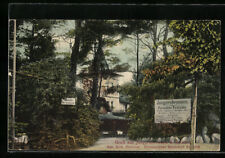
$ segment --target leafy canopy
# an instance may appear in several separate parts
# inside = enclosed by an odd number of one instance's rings
[[[184,21],[174,20],[169,24],[170,28],[174,33],[174,37],[167,40],[166,43],[172,46],[174,50],[174,54],[164,59],[160,62],[156,63],[152,68],[147,69],[143,72],[145,76],[145,80],[152,78],[153,76],[157,79],[160,79],[160,75],[161,76],[165,77],[176,74],[180,72],[185,72],[191,74],[198,75],[202,73],[207,73],[207,72],[211,74],[215,72],[220,72],[221,54],[220,46],[221,38],[220,25],[220,21],[212,20],[208,20],[204,21],[200,20],[195,21],[193,20]],[[159,77],[156,77],[158,75]]]

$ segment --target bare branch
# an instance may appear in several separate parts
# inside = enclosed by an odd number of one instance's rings
[[[160,29],[160,30],[158,34],[158,37],[157,38],[159,42],[160,36],[162,36],[165,32],[166,27],[165,26],[161,28]]]
[[[150,49],[151,52],[153,52],[153,50],[151,46],[150,45],[150,44],[145,43],[141,38],[140,40],[141,42]]]

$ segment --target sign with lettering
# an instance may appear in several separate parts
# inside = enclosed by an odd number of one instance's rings
[[[191,99],[171,99],[167,100],[160,99],[156,100],[155,101],[155,123],[175,123],[179,122],[182,123],[187,122],[190,120],[191,116]]]
[[[66,98],[64,99],[61,100],[61,105],[75,105],[75,98]]]

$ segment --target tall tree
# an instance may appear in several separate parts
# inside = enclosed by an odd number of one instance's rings
[[[139,86],[140,82],[139,84],[140,78],[139,80],[140,72],[140,54],[140,50],[141,44],[140,44],[142,36],[141,38],[141,36],[146,33],[148,28],[152,25],[150,21],[142,20],[126,20],[128,21],[124,21],[124,22],[127,27],[127,31],[124,33],[125,37],[132,40],[132,44],[133,43],[135,44],[135,48],[136,66],[136,71],[135,75],[136,79],[135,78],[137,86]]]
[[[100,64],[101,60],[100,62],[100,56],[102,53],[102,35],[99,35],[98,41],[98,45],[97,49],[94,54],[93,65],[92,63],[93,71],[93,79],[92,92],[91,103],[93,107],[96,107],[97,102],[98,88],[99,78]]]
[[[90,22],[87,21],[89,20],[75,20],[75,29],[69,30],[66,34],[65,36],[67,36],[70,38],[74,38],[74,43],[72,48],[71,61],[70,70],[71,68],[71,75],[70,73],[71,79],[71,86],[75,88],[77,79],[77,68],[78,64],[84,63],[87,56],[87,55],[93,51],[93,46],[96,40],[96,35],[90,27]]]
[[[78,59],[80,51],[80,44],[81,36],[80,34],[81,30],[80,32],[81,26],[81,20],[75,20],[75,29],[74,44],[72,48],[71,61],[70,71],[71,73],[71,86],[74,87],[76,86],[76,79],[77,69]]]
[[[157,45],[156,45],[159,39],[158,37],[157,39],[157,34],[158,26],[157,21],[155,21],[153,22],[152,31],[153,36],[152,34],[153,37],[152,39],[153,41],[153,43],[154,47],[153,45],[153,50],[152,54],[153,54],[152,60],[153,62],[156,61],[157,51]]]
[[[108,38],[109,38],[116,35],[118,30],[116,30],[116,27],[118,26],[113,25],[113,21],[109,21],[103,20],[101,21],[97,20],[95,21],[89,21],[90,27],[93,32],[94,32],[96,40],[97,48],[94,53],[94,57],[91,68],[93,69],[91,69],[93,76],[93,80],[91,92],[92,92],[91,101],[92,106],[96,107],[97,109],[97,98],[100,90],[99,85],[99,77],[101,77],[101,66],[103,66],[104,65],[100,65],[105,61],[103,47],[107,44]],[[106,64],[105,66],[107,66]]]
[[[52,57],[54,54],[55,47],[54,45],[56,41],[53,40],[51,32],[52,27],[57,23],[56,21],[52,20],[38,20],[35,19],[31,20],[23,20],[23,25],[20,25],[19,29],[20,33],[18,37],[18,42],[25,46],[25,51],[24,55],[27,57],[27,61],[31,62],[38,61],[44,58]]]
[[[140,25],[143,32],[143,26],[144,26],[141,21],[136,22],[134,21],[125,21],[99,20],[84,20],[75,31],[76,36],[79,36],[80,40],[80,46],[79,47],[80,51],[78,51],[78,44],[79,38],[78,40],[75,36],[75,42],[74,47],[76,44],[77,51],[76,51],[78,55],[77,57],[79,60],[82,54],[88,54],[86,53],[81,53],[82,49],[89,47],[89,48],[98,46],[94,52],[89,49],[87,49],[90,53],[93,52],[93,59],[91,68],[89,74],[93,74],[91,76],[93,80],[93,82],[91,92],[92,96],[91,97],[91,103],[95,106],[97,102],[97,95],[100,90],[100,88],[98,84],[99,82],[99,77],[101,78],[103,71],[102,67],[106,66],[108,64],[101,64],[103,63],[105,59],[104,57],[105,51],[103,48],[106,46],[111,46],[115,44],[120,40],[118,40],[112,39],[117,36],[121,36],[123,39],[125,34],[126,35],[135,31],[139,34],[142,31],[139,31]],[[75,49],[73,49],[73,52],[71,57],[75,54]],[[72,61],[76,63],[74,59],[71,58],[71,63]],[[137,52],[139,51],[139,47],[137,47]],[[86,40],[84,40],[80,39],[82,38]],[[84,45],[86,44],[84,43],[90,43],[88,44]],[[104,73],[106,73],[105,70]],[[84,55],[82,56],[85,57]],[[138,66],[138,61],[137,64]]]
[[[150,19],[148,28],[146,29],[146,33],[144,37],[140,39],[141,43],[146,46],[149,50],[149,53],[147,54],[142,66],[146,66],[144,64],[151,62],[155,62],[157,59],[157,57],[161,56],[161,50],[163,53],[163,57],[167,57],[168,55],[168,50],[167,48],[168,46],[169,45],[162,41],[166,41],[168,38],[170,32],[171,32],[169,28],[169,20],[151,20]]]
[[[166,20],[165,23],[165,28],[163,37],[163,41],[166,41],[168,37],[169,29],[169,20]],[[168,57],[167,45],[164,43],[163,46],[163,53],[164,57]]]

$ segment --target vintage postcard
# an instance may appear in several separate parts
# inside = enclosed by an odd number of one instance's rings
[[[9,32],[8,107],[8,151],[79,151],[83,152],[88,151],[220,151],[220,123],[221,95],[220,91],[221,83],[221,21],[217,20],[153,20],[149,19],[135,20],[118,19],[112,20],[103,19],[99,20],[93,19],[58,20],[54,19],[9,19]]]

